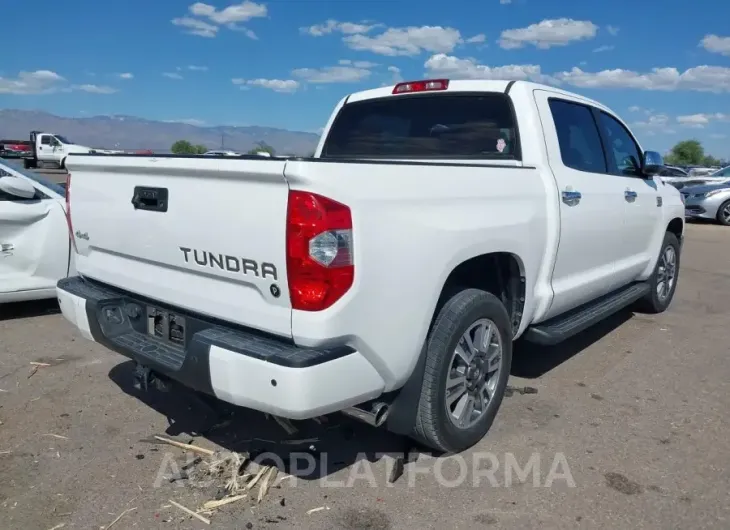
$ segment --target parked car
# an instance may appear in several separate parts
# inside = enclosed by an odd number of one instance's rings
[[[241,153],[235,152],[237,151],[225,150],[210,150],[206,152],[205,151],[204,155],[209,156],[241,156]]]
[[[678,167],[670,166],[664,166],[658,174],[665,181],[664,177],[687,177],[688,173],[684,170]]]
[[[29,172],[25,172],[6,164],[0,164],[0,303],[43,299],[56,297],[56,285],[59,280],[75,273],[73,256],[70,251],[71,241],[69,237],[65,206],[65,188]]]
[[[687,217],[713,220],[725,226],[730,226],[730,179],[722,182],[682,188],[681,192],[685,205],[685,213]]]
[[[70,222],[75,239],[79,276],[58,282],[58,295],[64,316],[85,336],[137,361],[141,379],[171,378],[228,402],[296,420],[340,411],[373,425],[411,436],[439,451],[460,451],[478,442],[489,430],[505,393],[512,360],[512,343],[518,336],[541,345],[559,343],[634,302],[653,314],[667,309],[676,289],[685,211],[678,191],[655,177],[664,163],[657,152],[643,151],[625,123],[603,104],[563,90],[522,81],[440,80],[409,82],[352,94],[339,101],[312,159],[159,156],[156,163],[119,156],[72,155],[67,162],[70,172]]]
[[[662,180],[666,183],[671,184],[679,190],[692,186],[705,185],[709,185],[715,183],[720,183],[724,182],[730,178],[730,166],[728,166],[703,176],[688,176],[684,177],[678,176],[672,176],[662,177]]]

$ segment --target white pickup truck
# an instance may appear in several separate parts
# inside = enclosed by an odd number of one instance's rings
[[[339,411],[414,438],[439,451],[460,451],[478,442],[489,430],[505,393],[515,338],[554,345],[634,302],[650,313],[666,310],[676,289],[685,212],[678,190],[654,177],[663,165],[658,153],[643,151],[625,124],[608,108],[592,100],[554,88],[520,81],[428,80],[354,93],[337,104],[313,158],[265,159],[257,157],[70,155],[69,222],[75,243],[78,276],[59,281],[57,292],[63,314],[84,336],[137,361],[139,367],[234,404],[297,420]]]

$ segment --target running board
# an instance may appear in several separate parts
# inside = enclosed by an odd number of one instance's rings
[[[650,286],[646,281],[632,284],[556,317],[528,328],[524,335],[526,341],[542,345],[552,345],[557,344],[585,330],[640,299],[650,291]]]

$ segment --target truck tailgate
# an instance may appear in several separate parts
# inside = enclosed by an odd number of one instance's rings
[[[288,186],[283,175],[286,161],[271,159],[228,159],[205,157],[85,156],[69,156],[67,166],[71,174],[70,193],[71,223],[78,252],[77,269],[81,275],[146,297],[151,300],[284,336],[291,336],[291,308],[287,285],[285,243]]]

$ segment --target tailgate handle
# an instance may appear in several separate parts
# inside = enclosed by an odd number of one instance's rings
[[[134,194],[131,202],[135,209],[162,212],[166,212],[168,208],[168,188],[145,187],[137,186],[134,189]]]

